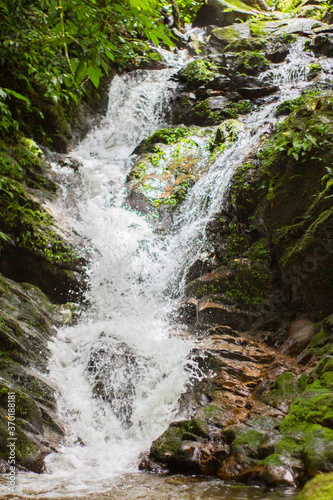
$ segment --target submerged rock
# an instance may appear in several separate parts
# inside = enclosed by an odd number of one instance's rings
[[[126,428],[131,425],[132,408],[135,397],[135,388],[139,380],[142,376],[142,368],[139,363],[139,359],[126,343],[113,339],[107,342],[104,340],[102,335],[100,346],[96,346],[91,353],[89,363],[87,369],[92,385],[94,397],[98,397],[109,403],[115,415]]]

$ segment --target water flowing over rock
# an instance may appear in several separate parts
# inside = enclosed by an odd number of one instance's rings
[[[104,401],[109,402],[117,418],[126,426],[131,426],[132,407],[135,397],[135,387],[137,386],[139,377],[143,376],[140,370],[139,361],[135,353],[123,342],[115,341],[111,343],[107,342],[96,347],[92,351],[87,369],[92,382],[94,397],[101,397]]]
[[[110,88],[108,112],[100,125],[70,154],[72,159],[52,158],[53,170],[63,186],[61,197],[49,203],[49,210],[61,207],[84,251],[71,265],[62,266],[66,272],[79,270],[89,256],[84,312],[69,327],[61,327],[49,347],[52,351],[47,384],[28,364],[18,368],[17,361],[29,349],[35,370],[40,357],[33,353],[41,341],[43,354],[51,334],[49,305],[38,290],[4,280],[5,325],[0,325],[3,341],[11,352],[12,380],[6,380],[6,388],[13,388],[27,404],[23,443],[34,446],[33,456],[23,453],[19,465],[40,473],[45,455],[57,447],[65,424],[66,434],[62,450],[46,458],[47,471],[58,480],[57,492],[71,495],[77,486],[86,496],[97,483],[105,492],[116,475],[139,469],[157,473],[191,474],[268,487],[300,487],[313,475],[333,471],[332,324],[332,148],[333,124],[331,34],[327,25],[312,19],[248,18],[259,10],[246,4],[230,10],[228,2],[210,1],[221,27],[204,30],[200,55],[191,60],[185,54],[181,63],[168,53],[168,68],[138,70],[113,78]],[[38,302],[31,315],[8,320],[7,311],[21,301],[21,310],[30,310],[32,301]],[[212,10],[204,7],[196,24],[211,22]],[[57,386],[60,424],[55,415],[54,391]],[[32,385],[41,382],[42,393],[33,394]],[[24,393],[15,385],[20,378],[28,388]],[[32,485],[24,476],[23,496]],[[46,330],[42,338],[29,323]],[[248,21],[232,25],[236,16]]]

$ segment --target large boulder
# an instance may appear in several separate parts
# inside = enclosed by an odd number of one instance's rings
[[[173,127],[169,129],[161,129],[139,145],[134,152],[139,154],[127,178],[127,183],[129,190],[127,201],[132,208],[142,213],[159,215],[167,225],[170,220],[170,215],[185,198],[187,191],[210,166],[214,160],[219,147],[223,145],[227,147],[233,143],[245,126],[236,120],[226,120],[220,128],[212,127],[205,128],[195,127]]]
[[[253,5],[249,5],[249,1],[245,3],[241,1],[236,2],[224,0],[208,0],[207,4],[203,5],[199,10],[193,24],[200,27],[209,25],[224,26],[228,26],[238,21],[246,21],[251,16],[259,14],[258,9],[263,8],[264,11],[269,9],[263,0],[259,0],[261,5],[259,7],[259,3],[253,2]]]

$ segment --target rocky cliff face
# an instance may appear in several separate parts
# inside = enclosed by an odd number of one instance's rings
[[[153,444],[149,454],[141,462],[141,469],[210,475],[246,482],[273,485],[298,486],[319,472],[329,472],[333,469],[332,384],[331,375],[332,353],[332,271],[333,233],[331,224],[332,208],[332,89],[327,57],[332,56],[330,27],[312,19],[297,19],[253,21],[212,29],[207,43],[201,47],[201,55],[178,73],[179,87],[174,99],[172,115],[175,127],[157,133],[139,146],[134,166],[129,176],[129,205],[144,213],[151,213],[164,230],[169,228],[189,185],[193,185],[220,153],[231,145],[246,127],[242,122],[243,115],[276,102],[279,88],[271,70],[287,61],[292,44],[305,42],[304,51],[312,51],[313,57],[304,76],[305,84],[300,97],[282,102],[274,111],[278,122],[266,130],[261,139],[234,172],[226,200],[207,226],[205,244],[196,260],[185,270],[185,287],[176,316],[186,335],[196,339],[197,346],[192,355],[204,376],[193,383],[180,402],[180,414],[189,418],[174,422]]]

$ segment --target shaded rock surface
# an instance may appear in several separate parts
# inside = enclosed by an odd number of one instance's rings
[[[8,470],[8,445],[9,432],[7,424],[8,406],[8,393],[15,393],[15,406],[16,410],[15,431],[17,439],[15,443],[16,457],[16,464],[20,467],[40,473],[44,470],[44,458],[49,452],[57,450],[57,446],[62,439],[64,434],[63,424],[58,420],[55,397],[55,389],[47,379],[46,366],[49,353],[46,343],[56,331],[52,325],[63,321],[66,315],[66,309],[56,308],[37,287],[29,284],[19,284],[0,276],[0,306],[1,310],[0,329],[0,337],[2,353],[0,367],[0,412],[2,419],[0,427],[0,457],[4,462],[5,469]]]
[[[55,200],[58,187],[53,173],[43,153],[35,143],[27,139],[22,139],[22,143],[14,147],[10,147],[0,154],[1,207],[0,224],[1,231],[0,248],[0,272],[7,277],[19,282],[29,282],[41,288],[53,301],[65,303],[70,300],[82,299],[85,286],[83,268],[85,258],[80,249],[82,241],[69,227],[62,227],[62,222],[56,219],[56,215],[50,208],[50,204]]]

